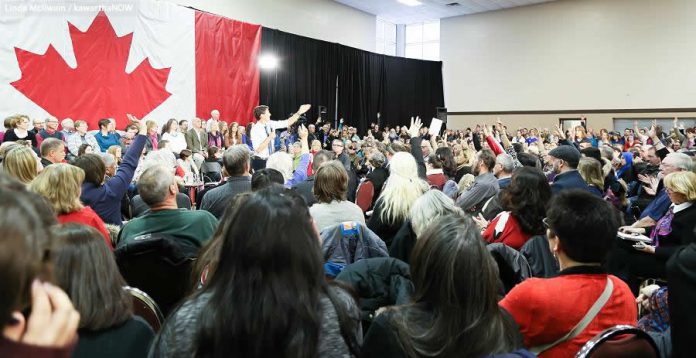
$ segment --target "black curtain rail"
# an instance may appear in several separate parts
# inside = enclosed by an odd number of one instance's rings
[[[427,125],[436,114],[436,107],[444,107],[444,98],[441,62],[416,60],[377,54],[334,43],[318,40],[264,27],[262,31],[261,55],[274,55],[280,60],[278,68],[261,72],[260,96],[261,103],[269,105],[275,119],[284,118],[302,103],[314,104],[309,116],[311,123],[318,117],[318,105],[327,106],[327,116],[323,119],[332,123],[336,120],[335,113],[349,125],[356,127],[360,133],[365,133],[371,122],[377,122],[377,113],[380,113],[380,126],[407,125],[411,116],[420,116]],[[338,96],[335,90],[338,80]]]

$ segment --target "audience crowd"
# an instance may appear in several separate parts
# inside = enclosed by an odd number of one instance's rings
[[[256,121],[244,127],[213,110],[209,119],[169,120],[163,125],[129,116],[127,126],[118,129],[114,119],[104,118],[92,129],[82,120],[12,116],[5,119],[0,152],[0,272],[2,276],[0,357],[271,357],[572,357],[600,332],[618,325],[637,326],[649,335],[663,357],[688,357],[696,332],[696,230],[695,128],[686,128],[676,118],[668,130],[655,122],[648,128],[627,128],[621,132],[588,128],[584,119],[576,128],[514,128],[498,123],[433,133],[415,117],[406,125],[392,128],[373,123],[364,135],[342,119],[335,128],[328,122],[306,120],[310,105],[303,105],[286,120],[272,120],[269,106],[257,106],[252,113]]]

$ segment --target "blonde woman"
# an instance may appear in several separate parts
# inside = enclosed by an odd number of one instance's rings
[[[6,152],[2,164],[4,172],[14,178],[27,185],[36,177],[39,171],[43,168],[34,151],[26,146],[15,145]]]
[[[82,183],[85,177],[85,173],[82,169],[72,165],[63,163],[57,163],[45,168],[29,185],[29,189],[47,198],[54,210],[60,223],[74,222],[93,227],[101,233],[106,241],[108,247],[112,249],[110,238],[103,221],[94,210],[89,207],[82,204],[80,200],[81,188]]]
[[[418,172],[416,160],[410,153],[402,152],[397,152],[392,157],[389,163],[390,174],[375,205],[373,213],[368,223],[368,227],[380,237],[389,247],[394,237],[405,221],[409,219],[411,207],[420,196],[427,191],[429,187],[428,183],[418,177]]]
[[[107,149],[107,153],[112,154],[114,158],[116,161],[116,165],[120,165],[122,161],[122,147],[119,145],[112,145]]]
[[[593,158],[587,157],[582,157],[579,162],[577,169],[581,176],[588,185],[590,192],[600,197],[604,196],[604,174],[600,162]]]

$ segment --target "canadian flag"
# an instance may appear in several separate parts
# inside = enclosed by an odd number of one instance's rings
[[[34,2],[7,0],[0,14],[0,32],[6,35],[0,46],[0,118],[19,113],[35,118],[52,115],[60,119],[67,118],[86,120],[94,130],[100,118],[115,118],[120,128],[127,122],[126,113],[140,118],[153,119],[161,123],[171,118],[183,119],[208,118],[213,109],[219,110],[223,120],[245,124],[253,119],[252,108],[258,104],[260,76],[257,61],[261,38],[261,27],[194,10],[166,2],[145,0],[92,4],[80,2]]]

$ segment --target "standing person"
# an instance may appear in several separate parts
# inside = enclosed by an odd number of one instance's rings
[[[98,143],[94,135],[88,132],[88,126],[86,122],[81,120],[77,120],[74,124],[75,132],[67,141],[67,146],[70,153],[75,157],[79,156],[79,151],[80,147],[84,144],[91,145],[92,149],[96,149],[100,148]]]
[[[252,164],[254,170],[265,168],[267,158],[274,152],[273,142],[275,139],[277,129],[286,128],[294,124],[302,114],[306,113],[311,107],[308,103],[300,106],[297,112],[291,116],[287,120],[277,121],[271,121],[271,113],[268,106],[262,105],[256,107],[253,112],[255,118],[257,122],[252,128],[250,133],[252,145],[254,149]]]
[[[185,136],[187,147],[193,154],[193,160],[199,168],[207,156],[208,144],[208,136],[202,126],[202,120],[199,118],[195,118],[192,122],[192,128],[188,130]]]
[[[323,262],[319,238],[304,200],[291,190],[275,185],[256,192],[237,202],[235,208],[224,215],[214,242],[220,241],[218,260],[212,273],[207,274],[205,285],[171,314],[154,343],[150,353],[151,357],[338,357],[358,356],[362,333],[359,324],[359,311],[353,298],[344,290],[327,282],[324,277]],[[249,225],[260,220],[269,224]]]

